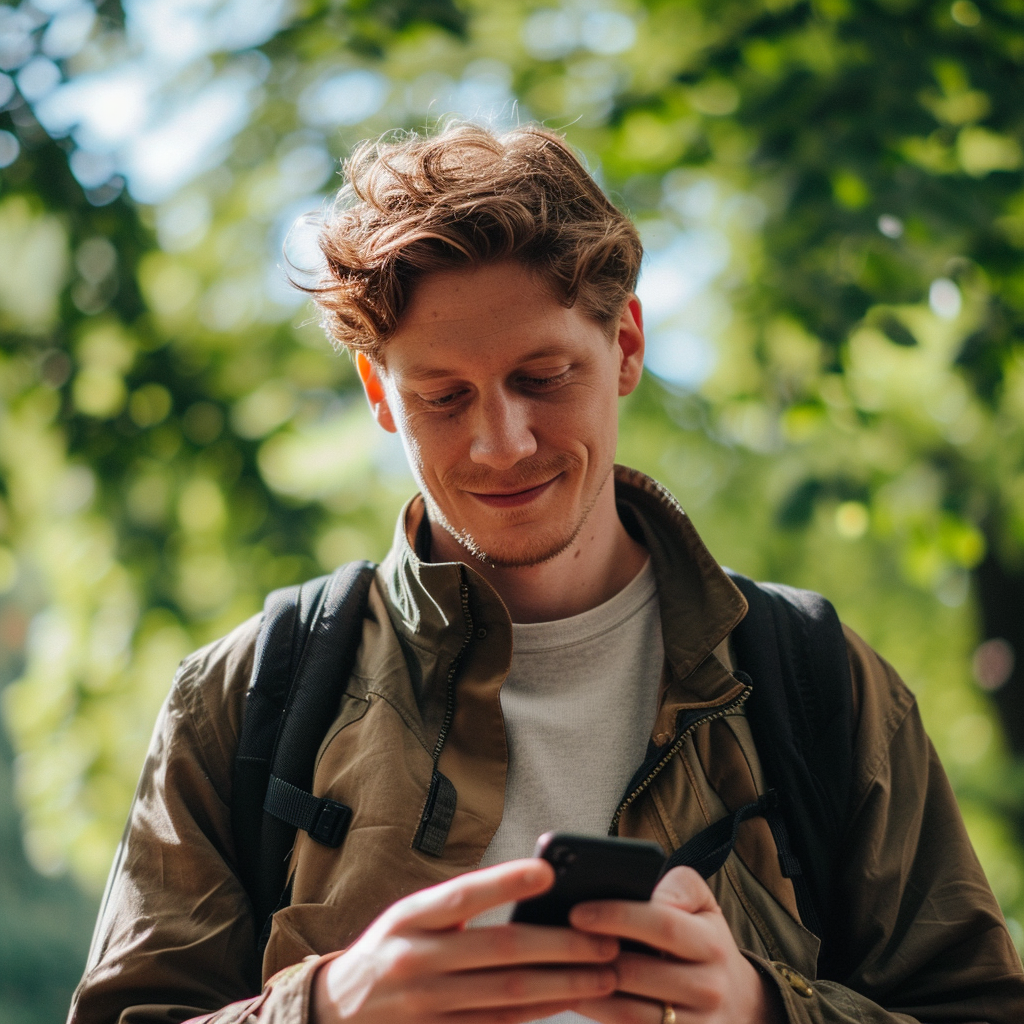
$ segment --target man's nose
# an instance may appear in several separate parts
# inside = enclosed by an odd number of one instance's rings
[[[530,423],[529,402],[503,391],[483,396],[477,405],[470,455],[472,462],[498,470],[508,470],[537,451],[537,443]]]

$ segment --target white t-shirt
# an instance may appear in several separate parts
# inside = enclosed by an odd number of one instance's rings
[[[537,836],[551,830],[604,836],[633,772],[643,760],[656,716],[664,653],[655,577],[649,562],[623,590],[602,605],[570,618],[543,623],[513,624],[512,664],[500,696],[509,751],[503,818],[482,859],[481,867],[532,855]],[[503,906],[478,917],[475,925],[507,922],[511,908]],[[568,1024],[587,1020],[576,1013],[566,1013],[545,1019],[553,1024]]]

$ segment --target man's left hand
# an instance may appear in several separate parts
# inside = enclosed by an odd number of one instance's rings
[[[577,904],[570,915],[571,924],[581,931],[636,940],[662,952],[662,957],[642,953],[622,952],[614,963],[619,978],[616,994],[581,1004],[576,1011],[604,1024],[659,1024],[669,1016],[664,1007],[672,1007],[678,1024],[771,1024],[782,1021],[777,994],[738,949],[726,921],[709,887],[693,869],[679,866],[666,874],[647,903],[609,900]]]

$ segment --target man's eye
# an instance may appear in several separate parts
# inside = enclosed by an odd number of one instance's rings
[[[456,401],[464,394],[464,390],[456,390],[445,394],[430,396],[421,396],[422,401],[429,406],[438,408],[442,408],[452,404]]]
[[[556,386],[567,378],[569,371],[565,370],[558,373],[548,376],[525,377],[521,378],[521,384],[529,388],[536,390],[542,390]]]

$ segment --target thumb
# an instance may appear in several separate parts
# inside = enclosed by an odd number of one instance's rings
[[[689,867],[681,866],[672,869],[662,878],[652,893],[651,902],[664,903],[693,914],[718,910],[717,901],[707,884],[695,870]]]

